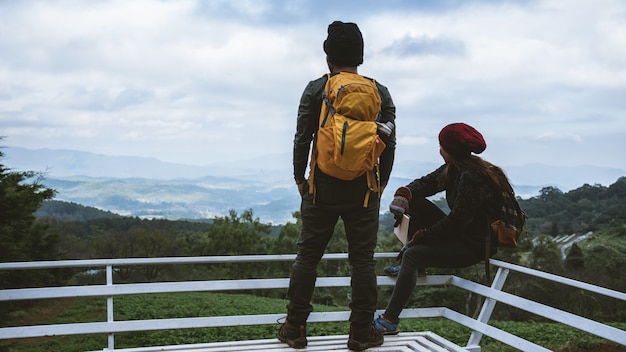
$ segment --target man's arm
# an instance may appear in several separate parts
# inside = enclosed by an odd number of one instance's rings
[[[378,89],[381,96],[381,117],[379,122],[385,123],[388,122],[392,122],[394,127],[390,135],[381,135],[381,137],[386,146],[380,158],[380,179],[382,187],[386,186],[389,180],[393,165],[395,156],[396,138],[395,118],[396,109],[391,96],[387,88],[377,82]]]
[[[304,91],[301,97],[298,112],[296,131],[294,139],[293,154],[294,178],[297,183],[306,180],[305,174],[307,166],[311,142],[318,127],[319,116],[321,107],[321,96],[326,80],[326,75],[322,78],[309,82]]]

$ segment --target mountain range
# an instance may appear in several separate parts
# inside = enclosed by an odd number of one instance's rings
[[[288,153],[217,165],[196,166],[164,162],[154,158],[127,156],[112,156],[72,150],[30,149],[15,147],[3,147],[4,156],[2,163],[12,170],[42,172],[45,177],[43,184],[57,191],[56,199],[94,207],[123,215],[152,218],[185,219],[202,219],[227,215],[231,209],[240,212],[249,209],[263,222],[278,224],[289,221],[293,212],[299,210],[299,198],[292,179],[291,157]],[[517,195],[526,198],[537,196],[542,188],[552,186],[565,192],[587,184],[608,186],[626,174],[625,170],[595,166],[564,167],[551,165],[533,164],[520,166],[502,166],[511,180]],[[387,189],[395,189],[435,169],[439,164],[426,162],[396,160],[390,181]],[[385,212],[393,194],[388,191],[383,194],[381,210]]]

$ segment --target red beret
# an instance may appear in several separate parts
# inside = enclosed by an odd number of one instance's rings
[[[439,134],[439,142],[441,147],[450,154],[459,156],[468,155],[472,152],[476,154],[481,154],[486,148],[486,143],[481,133],[472,127],[464,123],[453,123],[444,127]]]

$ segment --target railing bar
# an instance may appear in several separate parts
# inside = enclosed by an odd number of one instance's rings
[[[562,284],[567,285],[603,295],[621,300],[626,302],[626,293],[621,292],[575,280],[544,272],[538,271],[533,269],[491,259],[490,263],[499,267],[506,268],[518,272],[548,280],[554,281]]]
[[[113,299],[113,295],[107,295],[107,322],[111,324],[114,320]],[[111,265],[106,265],[106,283],[107,287],[111,287],[114,285],[113,280],[113,269]],[[108,349],[113,350],[114,348],[114,333],[109,333],[107,338],[108,344]]]
[[[177,282],[142,283],[134,284],[98,285],[56,287],[13,289],[0,290],[0,301],[58,298],[112,296],[137,294],[160,293],[192,292],[205,291],[219,291],[261,289],[279,289],[287,287],[289,279],[284,277],[277,279],[256,279],[234,280],[197,281]],[[317,279],[316,286],[322,287],[349,286],[350,277],[324,277]],[[451,275],[432,275],[417,281],[419,285],[445,285],[451,283]],[[377,279],[378,285],[385,286],[395,285],[395,278],[380,275]]]
[[[113,259],[66,260],[52,261],[12,262],[0,263],[0,270],[46,269],[51,268],[83,267],[105,267],[106,265],[119,266],[142,265],[169,264],[213,264],[237,262],[268,262],[295,261],[296,254],[282,254],[280,255],[253,255],[231,256],[208,256],[186,257],[135,258]],[[328,253],[323,256],[323,260],[341,260],[348,259],[348,253]],[[374,253],[375,259],[387,259],[396,257],[397,253]]]
[[[497,328],[481,322],[447,308],[445,308],[444,317],[474,330],[479,331],[483,334],[513,347],[517,348],[522,351],[532,352],[536,351],[549,352],[550,350]]]
[[[457,277],[453,277],[452,284],[456,286],[493,299],[506,304],[549,319],[588,332],[592,334],[621,344],[626,345],[626,332],[616,328],[552,307],[520,297],[504,292],[492,289],[474,282]]]
[[[0,339],[19,338],[25,338],[43,336],[86,334],[104,334],[124,332],[192,328],[234,326],[241,325],[241,321],[245,321],[247,325],[264,325],[274,323],[280,318],[285,316],[285,314],[268,314],[266,315],[261,315],[250,316],[228,316],[162,319],[100,322],[63,324],[31,326],[0,328]]]
[[[214,317],[198,317],[124,321],[62,324],[4,328],[0,328],[0,339],[24,338],[45,336],[113,333],[139,331],[176,329],[203,328],[248,325],[266,325],[275,323],[285,316],[285,314],[265,314],[252,316],[246,315]],[[534,344],[528,342],[524,345],[524,340],[494,327],[484,324],[444,307],[435,307],[431,308],[409,308],[402,311],[400,318],[430,318],[443,317],[459,323],[467,327],[478,329],[486,335],[494,338],[515,347],[521,347],[525,351],[533,351]],[[350,312],[346,311],[338,312],[312,312],[308,321],[312,323],[317,322],[344,321],[349,317]],[[379,310],[375,314],[381,314],[384,310]]]
[[[485,298],[479,314],[477,320],[481,323],[488,323],[490,319],[494,309],[497,302],[490,298]],[[502,290],[510,270],[506,268],[499,267],[494,278],[492,283],[491,288],[497,290]],[[474,329],[471,334],[469,339],[467,345],[479,345],[482,338],[482,334]]]
[[[289,254],[287,255],[258,255],[236,256],[218,256],[184,257],[146,258],[106,259],[100,259],[82,260],[78,262],[74,260],[0,263],[0,270],[14,270],[57,268],[72,267],[105,267],[109,265],[115,266],[132,265],[177,264],[201,264],[239,262],[261,262],[284,261],[294,261],[295,255]],[[597,286],[520,266],[492,259],[491,264],[533,276],[555,281],[568,285],[622,300],[626,300],[626,293],[621,292]],[[338,260],[347,259],[347,253],[332,253],[323,255],[323,259],[332,260]],[[390,258],[395,257],[395,253],[376,253],[375,258]]]
[[[283,288],[286,287],[289,279],[285,278],[283,279],[228,280],[202,281],[176,282],[146,283],[132,284],[119,284],[111,286],[103,285],[73,286],[18,289],[12,289],[0,290],[0,301],[34,299],[57,298],[99,296],[110,296],[137,294],[210,291]],[[328,282],[334,280],[326,280],[329,278],[320,278],[319,281],[329,286]]]
[[[286,314],[277,314],[242,315],[232,316],[177,318],[142,320],[59,324],[0,328],[0,339],[25,338],[46,336],[63,335],[115,333],[137,331],[195,328],[222,327],[246,325],[264,325],[276,323],[286,316]],[[339,311],[335,312],[312,312],[307,322],[318,322],[345,321],[349,318],[350,312],[346,311]],[[404,310],[400,317],[405,318],[429,318],[442,316],[443,308],[415,308]],[[381,309],[377,314],[383,314]]]
[[[449,351],[458,352],[467,352],[467,349],[461,347],[455,344],[454,344],[438,335],[435,334],[431,332],[424,332],[424,336],[427,336],[429,340],[434,341],[441,345],[446,347]]]

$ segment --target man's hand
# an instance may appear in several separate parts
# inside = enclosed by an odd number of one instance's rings
[[[298,181],[297,179],[296,183],[298,190],[298,191],[302,197],[303,196],[308,192],[308,184],[307,180],[302,180]]]

